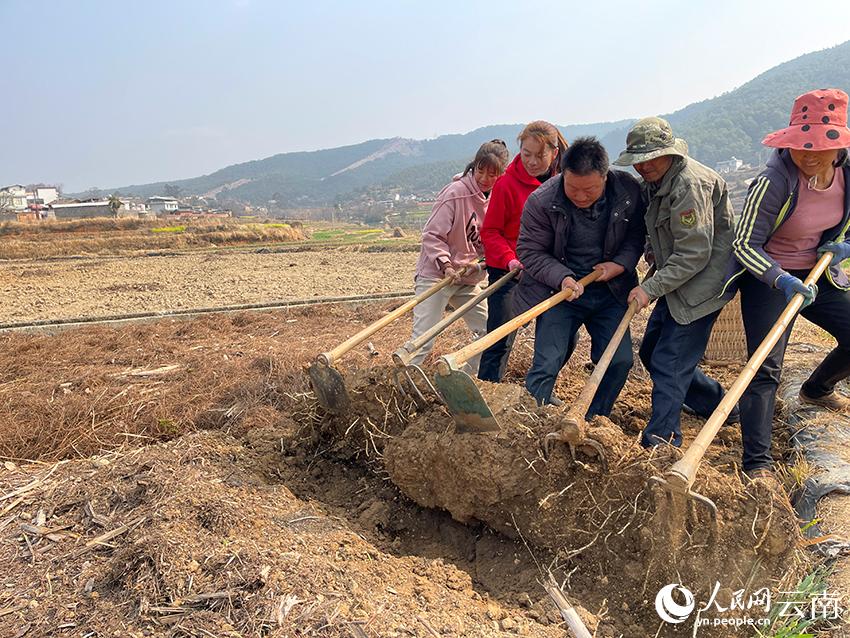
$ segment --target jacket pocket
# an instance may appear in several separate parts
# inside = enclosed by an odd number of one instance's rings
[[[705,268],[679,288],[680,295],[687,305],[694,308],[709,300],[719,296],[725,283],[727,261],[720,259],[712,259]]]
[[[719,295],[720,289],[715,290],[701,282],[690,280],[684,284],[678,289],[681,296],[688,306],[692,308],[696,307],[705,302]]]

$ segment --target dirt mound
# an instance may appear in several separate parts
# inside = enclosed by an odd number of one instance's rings
[[[694,490],[714,500],[720,513],[716,531],[707,513],[688,502],[671,506],[660,489],[648,486],[650,476],[660,476],[680,455],[672,446],[649,452],[611,420],[597,417],[587,431],[604,448],[609,468],[605,472],[593,448],[580,446],[575,463],[565,445],[557,445],[548,459],[542,454],[541,443],[546,434],[561,429],[566,408],[538,408],[522,388],[480,384],[484,395],[503,427],[497,435],[456,434],[452,419],[439,409],[417,416],[401,434],[386,441],[383,462],[393,483],[420,505],[445,509],[459,522],[480,521],[507,535],[556,552],[558,565],[573,567],[592,579],[604,574],[602,582],[586,583],[581,599],[588,608],[604,599],[626,608],[670,582],[685,582],[704,592],[720,581],[731,592],[752,582],[766,583],[797,576],[805,564],[798,551],[799,529],[785,493],[762,483],[743,484],[737,474],[725,474],[707,462],[702,468]],[[641,624],[658,621],[649,605],[633,619]]]
[[[528,636],[557,637],[562,632],[510,611],[474,592],[469,575],[440,560],[388,555],[367,541],[343,519],[328,515],[321,503],[303,501],[278,482],[269,480],[266,472],[281,456],[280,448],[295,430],[285,426],[253,430],[247,446],[220,432],[197,433],[169,443],[77,461],[20,468],[8,463],[0,472],[0,492],[10,496],[4,510],[0,550],[5,582],[16,583],[0,597],[0,636],[45,636],[68,630],[86,635],[156,636],[373,636],[436,635],[497,636],[508,626]],[[376,506],[359,514],[362,520],[373,525],[382,515]]]

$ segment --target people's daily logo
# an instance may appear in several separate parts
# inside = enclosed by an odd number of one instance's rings
[[[675,624],[682,623],[689,617],[695,606],[695,598],[691,591],[679,584],[676,583],[667,585],[660,589],[656,597],[655,602],[656,611],[661,619],[668,623]],[[680,596],[684,598],[684,603],[680,604],[674,600],[674,592],[678,592]]]
[[[749,627],[767,628],[771,625],[772,619],[793,618],[800,622],[806,620],[814,622],[836,620],[842,616],[841,597],[838,592],[818,591],[785,591],[773,592],[767,587],[762,587],[749,592],[745,589],[727,590],[727,594],[721,596],[721,583],[716,581],[706,600],[698,605],[695,595],[691,590],[679,583],[667,584],[659,590],[655,599],[655,608],[658,615],[665,623],[679,624],[692,619],[695,633],[697,627],[713,627],[726,626],[738,628]]]

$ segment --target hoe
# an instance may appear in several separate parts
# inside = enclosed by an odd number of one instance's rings
[[[637,305],[634,301],[629,306],[621,321],[581,392],[565,416],[565,424],[561,431],[548,434],[544,439],[544,454],[548,457],[550,452],[551,444],[556,441],[564,442],[568,445],[572,459],[575,461],[575,446],[580,442],[591,446],[598,452],[603,469],[607,473],[607,461],[602,446],[592,439],[586,437],[586,423],[585,416],[613,357],[629,326],[632,319],[638,311]],[[653,275],[656,267],[653,265],[645,277],[644,281]]]
[[[437,364],[437,373],[434,378],[434,383],[455,421],[457,432],[482,432],[499,431],[500,426],[472,378],[460,369],[466,361],[541,314],[560,303],[573,297],[573,290],[559,292],[511,320],[490,333],[455,352],[441,357]],[[594,271],[577,282],[585,287],[600,277],[600,271]]]
[[[637,311],[637,303],[633,301],[630,305],[583,389],[565,416],[565,423],[561,431],[548,434],[544,439],[544,450],[547,457],[549,456],[551,443],[556,441],[565,442],[568,446],[573,460],[575,460],[575,445],[580,444],[589,445],[595,449],[599,455],[603,470],[607,472],[607,461],[602,446],[596,441],[586,436],[586,426],[585,415],[595,395],[613,357],[632,319]]]
[[[316,361],[309,366],[308,373],[319,403],[327,411],[337,414],[343,412],[348,408],[350,401],[342,376],[334,366],[338,359],[374,334],[411,310],[417,305],[455,281],[448,277],[441,280],[427,290],[381,318],[330,351],[319,354]],[[461,277],[477,264],[469,264],[460,271]]]
[[[712,500],[695,492],[691,489],[701,462],[708,447],[770,352],[783,335],[802,306],[804,299],[803,294],[797,293],[792,298],[765,338],[750,358],[745,367],[682,457],[662,477],[654,476],[650,480],[664,490],[669,504],[683,504],[689,497],[708,508],[715,530],[717,523],[717,508]],[[809,274],[804,283],[808,285],[816,282],[830,264],[833,254],[828,252],[823,254]],[[682,512],[676,506],[670,508],[674,515],[678,514],[680,521]]]
[[[474,297],[445,317],[426,332],[416,339],[398,349],[392,356],[396,368],[394,374],[396,385],[402,393],[411,394],[421,406],[427,402],[423,393],[414,380],[414,376],[418,377],[428,390],[434,395],[440,398],[431,382],[419,366],[411,363],[418,351],[449,326],[459,319],[483,300],[488,298],[517,275],[520,269],[514,269],[503,276]]]

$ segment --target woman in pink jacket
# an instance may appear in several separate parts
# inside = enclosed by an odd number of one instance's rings
[[[496,181],[504,171],[509,159],[507,147],[501,139],[482,144],[472,162],[439,193],[422,233],[422,244],[415,277],[415,294],[419,295],[445,277],[452,277],[455,281],[415,307],[412,341],[424,333],[438,322],[447,307],[457,308],[481,292],[480,284],[484,277],[483,267],[476,262],[484,255],[479,230],[484,218],[490,193]],[[464,315],[467,325],[477,337],[486,334],[487,308],[485,300]],[[410,362],[416,365],[420,365],[434,345],[432,340],[424,346]],[[474,357],[466,364],[473,375],[477,370],[479,357]],[[462,269],[469,264],[476,264],[472,270],[461,276]]]

